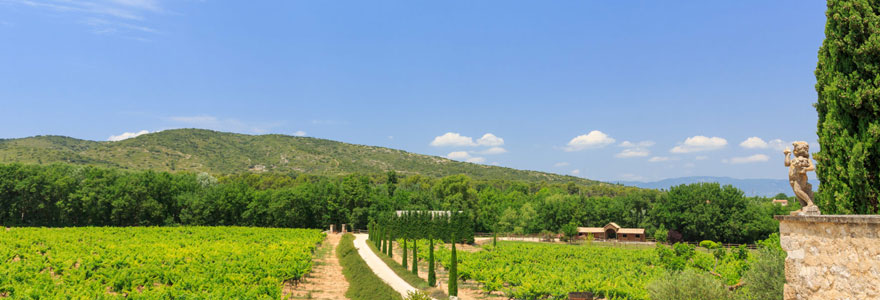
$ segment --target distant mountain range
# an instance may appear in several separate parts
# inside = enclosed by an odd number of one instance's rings
[[[697,176],[674,178],[651,182],[623,181],[616,182],[624,185],[655,189],[668,189],[673,186],[684,184],[711,182],[717,182],[723,185],[731,185],[736,187],[743,191],[747,196],[763,196],[770,197],[782,193],[791,196],[793,193],[788,180],[782,179],[739,179],[727,177]],[[813,186],[813,190],[817,190],[819,184],[818,180],[813,179],[809,181]]]
[[[440,177],[457,174],[466,174],[475,179],[517,180],[535,182],[574,183],[592,185],[600,182],[572,176],[455,161],[442,157],[418,154],[389,148],[351,144],[324,139],[273,134],[263,135],[249,135],[198,129],[176,129],[147,134],[116,142],[83,140],[64,136],[41,136],[12,139],[0,139],[0,163],[20,162],[25,163],[48,164],[57,162],[138,170],[209,172],[213,174],[230,174],[246,172],[267,172],[324,175],[341,175],[354,173],[376,174],[394,170],[402,175],[417,174],[432,177]]]

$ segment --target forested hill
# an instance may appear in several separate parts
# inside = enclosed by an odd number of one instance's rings
[[[557,182],[573,182],[590,185],[598,182],[576,177],[454,161],[441,157],[417,154],[388,148],[350,144],[323,139],[272,134],[268,135],[249,135],[198,129],[174,129],[148,134],[117,142],[99,142],[60,136],[40,136],[25,138],[0,140],[0,163],[14,162],[48,164],[58,162],[139,170],[208,172],[214,174],[231,174],[249,172],[303,173],[321,175],[337,175],[353,173],[375,174],[393,170],[401,174],[418,174],[434,177],[440,177],[457,174],[466,174],[475,179],[490,179]]]

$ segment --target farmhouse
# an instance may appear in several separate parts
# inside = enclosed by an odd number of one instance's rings
[[[646,241],[645,232],[645,228],[622,228],[617,224],[612,222],[602,227],[578,227],[578,237],[583,238],[590,234],[592,234],[595,239],[617,239],[621,241],[638,241],[642,242]]]
[[[773,199],[772,202],[774,204],[783,206],[787,206],[788,204],[788,200],[784,199]]]

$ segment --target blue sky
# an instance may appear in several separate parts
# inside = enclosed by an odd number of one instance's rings
[[[252,134],[275,133],[312,136],[352,143],[382,146],[488,164],[553,172],[603,180],[650,180],[693,175],[726,176],[741,178],[786,178],[780,149],[794,140],[807,140],[817,152],[814,76],[818,49],[824,37],[825,1],[701,1],[683,2],[583,1],[538,2],[532,1],[374,1],[0,0],[0,139],[52,134],[95,140],[173,128],[195,127]]]

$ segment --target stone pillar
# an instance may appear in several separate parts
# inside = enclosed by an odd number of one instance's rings
[[[786,283],[784,287],[784,300],[806,299],[880,299],[880,215],[818,215],[816,216],[775,216],[780,222],[780,238],[782,248],[788,253],[785,263],[785,271]]]
[[[344,234],[348,232],[347,231],[346,224],[342,224],[341,226],[343,235]]]
[[[335,225],[331,224],[330,227],[330,233],[335,233]]]

